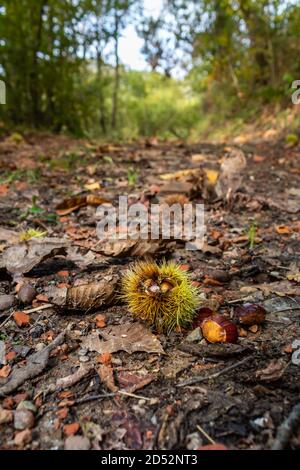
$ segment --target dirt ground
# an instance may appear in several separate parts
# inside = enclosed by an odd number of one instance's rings
[[[211,444],[215,447],[221,444],[230,449],[300,448],[300,428],[289,420],[290,432],[282,438],[280,426],[299,402],[300,332],[299,216],[300,146],[288,147],[283,142],[250,142],[236,149],[228,145],[169,143],[160,143],[154,139],[126,145],[98,144],[47,135],[14,135],[0,141],[0,424],[0,445],[2,449],[61,449],[74,447],[86,449],[198,449]],[[118,290],[120,275],[136,258],[149,254],[158,260],[173,259],[189,272],[203,300],[229,318],[236,307],[246,302],[256,302],[267,310],[266,322],[259,326],[240,329],[238,344],[208,344],[199,330],[177,330],[168,335],[160,334],[134,319],[120,299],[106,299],[95,309],[79,308],[93,293],[84,293],[75,312],[67,308],[65,299],[57,306],[50,305],[52,288],[65,295],[71,287],[94,283]],[[116,204],[120,195],[130,195],[130,201],[140,201],[148,207],[150,202],[159,201],[174,193],[185,195],[186,200],[205,204],[207,234],[204,247],[196,251],[186,251],[182,242],[144,246],[127,241],[122,244],[100,243],[96,235],[96,207],[99,197]],[[232,196],[216,196],[215,181],[220,174],[222,161],[233,158],[236,151],[243,152],[247,164],[234,175]],[[89,346],[93,339],[124,338],[124,329],[135,325],[145,343],[138,351],[130,344],[127,352],[116,347],[111,350]],[[23,284],[33,286],[34,293],[27,289],[20,295]],[[31,238],[30,228],[38,231],[39,238]],[[187,169],[192,170],[171,176],[161,176]]]

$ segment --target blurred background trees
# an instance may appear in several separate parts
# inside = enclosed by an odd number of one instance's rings
[[[13,127],[45,129],[57,132],[70,132],[75,134],[123,138],[154,135],[184,138],[199,136],[207,123],[220,125],[223,120],[239,118],[243,121],[255,116],[267,106],[278,111],[290,105],[291,85],[293,80],[300,79],[300,6],[297,0],[163,0],[161,15],[157,18],[145,13],[142,0],[0,0],[0,78],[5,81],[7,88],[7,105],[0,107],[1,128]],[[140,72],[127,69],[120,59],[119,42],[128,25],[132,25],[143,42],[141,51],[148,65],[147,70]]]

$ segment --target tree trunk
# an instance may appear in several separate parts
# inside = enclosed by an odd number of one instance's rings
[[[117,9],[115,9],[115,29],[114,33],[115,47],[114,51],[115,55],[115,67],[114,88],[113,93],[112,114],[112,118],[111,125],[113,130],[115,130],[117,125],[118,105],[118,100],[120,80],[120,73],[119,50],[119,24],[120,20],[118,14]]]
[[[38,65],[38,54],[41,44],[42,33],[43,21],[43,15],[45,7],[47,4],[47,0],[40,2],[39,10],[38,15],[37,28],[34,47],[33,46],[32,59],[32,69],[30,75],[30,82],[29,87],[32,106],[32,123],[36,128],[40,123],[39,88]]]

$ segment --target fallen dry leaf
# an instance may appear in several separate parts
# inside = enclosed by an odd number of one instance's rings
[[[78,196],[70,198],[65,200],[56,207],[56,213],[61,216],[67,215],[79,209],[80,208],[85,207],[89,205],[94,206],[99,206],[103,204],[111,204],[111,202],[104,198],[99,197],[91,195],[87,195],[83,196]]]
[[[2,241],[6,242],[6,244],[10,245],[15,244],[19,242],[19,235],[17,232],[0,227],[0,241]]]
[[[105,316],[101,314],[98,314],[95,319],[97,328],[104,328],[106,325]]]
[[[101,354],[108,352],[111,353],[122,350],[130,353],[141,351],[152,353],[165,354],[158,339],[145,326],[138,322],[133,323],[128,323],[111,327],[101,330],[101,334],[106,341],[100,340],[98,333],[87,336],[83,341],[81,345],[91,351],[95,351]]]
[[[49,288],[48,292],[49,302],[57,306],[72,310],[82,310],[86,312],[102,307],[104,305],[109,305],[113,303],[116,295],[116,288],[118,281],[118,276],[109,276],[108,278],[92,284],[86,284],[68,288],[67,287],[59,288]]]
[[[283,375],[286,369],[287,365],[282,359],[278,360],[274,359],[263,369],[256,371],[255,375],[258,380],[265,382],[271,382],[279,380]]]
[[[28,314],[24,313],[25,312],[17,311],[19,312],[15,312],[13,315],[14,320],[19,327],[27,326],[30,322],[30,318]]]
[[[147,385],[151,383],[155,378],[155,375],[151,374],[145,375],[147,376],[142,376],[135,374],[129,373],[122,371],[118,373],[118,382],[122,389],[124,389],[130,393],[133,393],[143,388]]]
[[[197,450],[202,451],[225,451],[229,450],[225,445],[218,443],[213,443],[215,444],[210,444],[204,445],[198,448]]]
[[[68,388],[74,385],[80,381],[80,380],[88,375],[93,368],[93,366],[84,364],[82,364],[76,371],[76,372],[68,376],[58,379],[57,380],[55,386],[55,390],[60,389]]]
[[[247,163],[245,156],[243,151],[237,148],[232,147],[228,149],[229,155],[223,159],[220,170],[220,174],[217,182],[215,188],[218,197],[227,199],[238,190],[242,182],[244,175],[244,171],[246,167]]]
[[[285,225],[277,225],[275,228],[277,233],[280,234],[288,234],[292,233],[292,229],[289,227]]]
[[[85,189],[90,191],[99,190],[101,187],[99,182],[94,182],[92,183],[88,183],[84,185],[84,187]]]
[[[65,253],[65,249],[69,244],[65,239],[51,238],[44,238],[42,239],[33,239],[7,248],[3,253],[0,263],[0,268],[6,268],[6,270],[12,274],[17,275],[28,273],[36,266],[48,258],[56,255]]]
[[[8,184],[6,184],[2,183],[1,185],[0,183],[0,197],[2,196],[6,196],[8,192],[9,188]]]
[[[80,428],[80,424],[76,422],[73,423],[64,425],[63,429],[66,436],[72,436],[76,434],[79,430]]]
[[[97,372],[99,376],[101,381],[105,384],[110,391],[115,392],[119,389],[118,388],[115,384],[113,373],[113,369],[111,365],[103,364],[102,364],[97,368]]]
[[[52,342],[41,351],[35,353],[28,357],[26,365],[20,368],[13,370],[9,380],[4,386],[0,387],[0,396],[4,396],[11,393],[15,390],[26,381],[39,375],[46,367],[48,363],[51,351],[64,342],[65,335],[65,331],[63,331]]]
[[[100,244],[97,248],[98,252],[107,256],[118,257],[125,256],[142,257],[146,255],[152,255],[156,253],[161,252],[167,249],[169,244],[169,240],[135,240],[129,238],[125,240],[107,241]]]
[[[97,355],[96,361],[99,363],[104,364],[108,364],[110,363],[112,358],[112,354],[107,352],[102,354],[98,356]]]
[[[11,371],[11,369],[10,365],[6,365],[0,369],[0,378],[7,378],[9,375]]]

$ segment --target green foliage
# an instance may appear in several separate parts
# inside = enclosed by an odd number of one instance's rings
[[[265,104],[284,108],[291,103],[291,83],[300,78],[299,46],[300,34],[300,4],[292,0],[167,0],[164,4],[164,14],[155,19],[140,10],[141,0],[3,0],[0,9],[0,79],[5,81],[7,90],[7,104],[0,107],[0,135],[4,135],[10,127],[17,129],[39,128],[95,137],[126,139],[155,135],[164,138],[196,139],[211,127],[219,129],[234,117],[236,126],[240,126],[245,120],[255,119]],[[119,60],[120,36],[128,24],[134,25],[143,42],[142,51],[152,72],[126,71]],[[170,77],[178,66],[183,71],[189,71],[185,79],[177,80]],[[76,161],[68,158],[60,162],[68,171]],[[16,132],[11,138],[16,145],[22,141],[22,135]]]
[[[257,227],[256,222],[253,222],[250,226],[248,230],[248,234],[249,248],[251,250],[253,249],[255,245],[255,241],[257,233]]]

